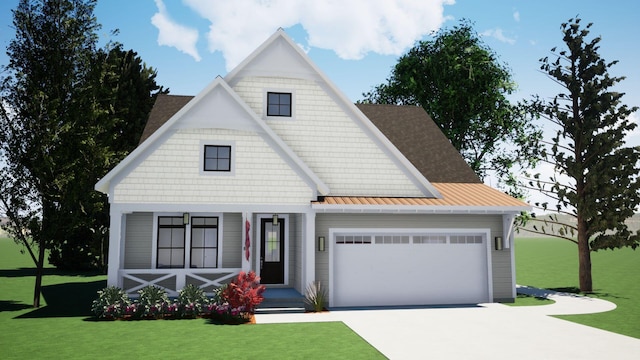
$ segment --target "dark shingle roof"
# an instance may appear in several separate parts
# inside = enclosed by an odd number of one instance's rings
[[[183,107],[194,97],[192,96],[169,95],[159,94],[149,114],[149,116],[139,143],[142,143]]]
[[[358,104],[357,106],[430,182],[441,183],[482,183],[479,179],[425,111],[421,107],[413,106]],[[193,96],[158,95],[139,143],[142,143],[191,100]]]
[[[480,183],[481,181],[423,108],[416,106],[408,106],[365,104],[358,104],[357,106],[374,124],[431,183]]]

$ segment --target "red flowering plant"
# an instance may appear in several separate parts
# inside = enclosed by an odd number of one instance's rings
[[[221,321],[224,323],[240,323],[248,321],[250,317],[255,311],[255,307],[263,301],[263,294],[265,287],[259,283],[259,279],[253,271],[248,273],[240,272],[237,278],[230,283],[217,289],[209,305],[205,307],[205,314],[215,320]]]
[[[227,286],[222,293],[222,297],[228,302],[231,308],[243,308],[243,312],[249,314],[253,314],[256,308],[264,299],[263,294],[266,289],[264,285],[260,285],[260,278],[252,271],[248,273],[242,272],[239,273],[238,277]]]

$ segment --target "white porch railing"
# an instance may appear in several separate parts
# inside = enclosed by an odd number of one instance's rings
[[[192,284],[198,286],[209,294],[214,289],[230,282],[239,274],[242,268],[222,268],[220,269],[123,269],[119,270],[119,280],[120,286],[125,292],[131,296],[137,296],[137,291],[149,285],[153,285],[165,289],[169,296],[177,296],[179,291],[187,285]]]

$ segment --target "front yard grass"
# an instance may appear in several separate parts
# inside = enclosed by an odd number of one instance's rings
[[[64,273],[48,266],[43,279],[43,307],[36,309],[31,308],[35,270],[29,256],[18,252],[19,248],[12,240],[0,239],[0,335],[0,347],[3,359],[74,359],[78,358],[115,359],[129,358],[144,359],[168,358],[187,359],[213,358],[230,359],[285,359],[289,358],[358,359],[383,359],[384,356],[341,322],[321,323],[239,325],[214,325],[205,319],[141,321],[95,321],[91,316],[90,309],[91,301],[96,298],[96,291],[106,286],[105,275]]]
[[[601,250],[597,252],[592,252],[592,272],[594,293],[588,295],[613,302],[618,306],[615,310],[603,313],[580,315],[556,316],[559,318],[637,338],[640,338],[640,252],[627,248],[612,251],[608,250]],[[517,284],[568,292],[579,292],[577,246],[565,240],[550,238],[516,238],[515,248],[516,260],[516,276]]]

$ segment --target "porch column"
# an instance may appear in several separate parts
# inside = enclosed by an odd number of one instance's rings
[[[253,252],[255,251],[255,247],[250,245],[253,244],[253,239],[251,239],[252,234],[254,233],[253,228],[254,225],[251,220],[252,217],[250,213],[243,212],[242,215],[242,230],[241,228],[242,237],[241,268],[245,273],[251,271],[251,256],[253,256]],[[246,258],[247,250],[246,243],[249,243],[249,259]],[[250,229],[251,230],[247,231],[247,224],[249,224]],[[247,236],[249,236],[249,241],[247,242]]]
[[[305,289],[309,283],[315,281],[315,240],[315,219],[316,215],[314,211],[309,211],[304,216],[304,239],[302,243],[302,269],[303,269],[301,289]]]
[[[116,205],[111,204],[110,209],[109,247],[108,260],[108,269],[107,286],[115,286],[122,287],[118,274],[123,262],[122,253],[122,242],[124,231],[122,227],[124,215]]]
[[[513,249],[514,243],[514,226],[515,214],[503,214],[503,245],[504,249],[510,252],[511,271],[512,291],[512,295],[514,299],[517,297],[516,282],[515,257],[515,249]]]

